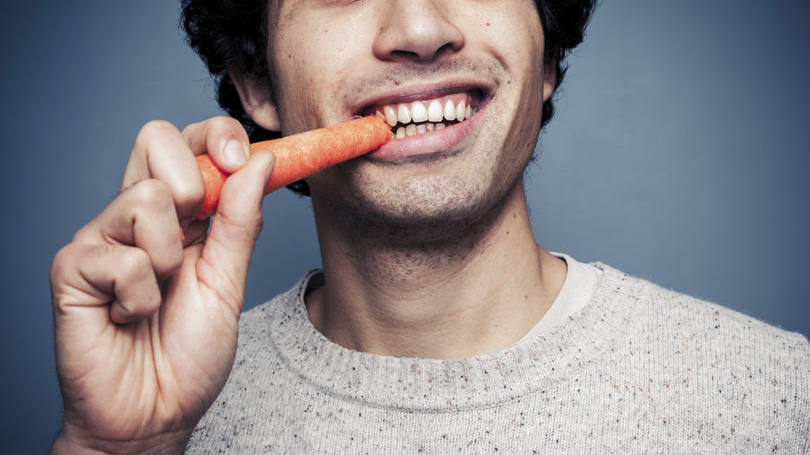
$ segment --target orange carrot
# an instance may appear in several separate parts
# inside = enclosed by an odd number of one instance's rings
[[[265,189],[266,194],[326,168],[377,149],[391,138],[390,126],[380,116],[370,116],[344,122],[331,126],[277,139],[250,144],[250,153],[259,150],[271,150],[276,158],[272,174]],[[204,202],[194,219],[200,220],[209,217],[215,213],[222,187],[228,175],[217,167],[206,153],[196,157],[203,178],[205,189]]]

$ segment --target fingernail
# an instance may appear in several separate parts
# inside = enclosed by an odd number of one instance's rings
[[[236,140],[229,140],[223,150],[225,159],[233,166],[242,166],[247,160],[248,156],[248,152],[246,147]]]

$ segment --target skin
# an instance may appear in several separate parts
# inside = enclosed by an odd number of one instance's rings
[[[237,121],[220,117],[187,127],[181,132],[166,122],[150,122],[140,131],[124,175],[121,193],[101,214],[76,233],[72,241],[55,256],[51,271],[57,369],[64,402],[64,420],[61,434],[53,446],[52,453],[120,453],[181,452],[194,425],[223,386],[232,365],[237,339],[238,318],[243,301],[245,278],[253,244],[261,228],[262,188],[272,170],[273,158],[271,152],[256,153],[243,165],[229,161],[222,147],[229,139],[247,147],[247,136]],[[221,167],[238,170],[224,186],[219,210],[206,238],[207,221],[191,222],[202,199],[202,181],[193,156],[207,151]]]
[[[532,153],[539,132],[542,102],[552,94],[554,75],[543,72],[543,34],[533,1],[402,1],[324,2],[302,0],[276,3],[271,13],[273,34],[268,51],[272,81],[239,85],[244,99],[255,100],[254,117],[266,128],[280,127],[284,131],[301,131],[346,119],[368,100],[383,95],[430,89],[452,81],[473,79],[489,88],[492,96],[476,129],[455,148],[430,160],[412,160],[390,165],[368,160],[355,160],[308,178],[323,260],[326,285],[311,292],[306,300],[311,321],[326,337],[349,348],[388,355],[451,358],[496,351],[514,343],[536,323],[554,299],[565,272],[563,263],[537,247],[529,225],[521,178]],[[272,85],[271,97],[264,96],[267,83]],[[274,113],[265,119],[255,112]]]
[[[253,80],[232,72],[246,110],[260,126],[289,134],[345,120],[368,97],[473,77],[486,84],[492,97],[476,128],[453,149],[425,159],[386,163],[359,159],[330,169],[309,178],[326,284],[308,293],[306,301],[311,322],[331,340],[350,348],[386,355],[451,358],[496,351],[517,342],[544,315],[563,283],[566,265],[537,245],[530,227],[521,179],[539,132],[541,103],[552,94],[554,75],[543,71],[543,37],[532,0],[365,0],[361,1],[289,0],[271,4],[268,55],[271,79]],[[140,132],[124,175],[121,194],[56,255],[51,271],[57,364],[65,405],[64,425],[52,452],[181,452],[193,428],[220,391],[232,367],[249,257],[261,227],[261,191],[272,169],[272,154],[256,153],[245,163],[224,152],[230,139],[246,147],[246,134],[233,119],[215,118],[179,130],[164,122],[151,122]],[[202,199],[202,185],[193,155],[206,152],[232,175],[223,191],[218,211],[206,236],[206,223],[190,222]]]

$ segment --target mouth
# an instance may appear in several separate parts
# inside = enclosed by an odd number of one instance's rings
[[[391,127],[392,139],[401,139],[438,130],[460,123],[474,115],[485,100],[484,93],[481,89],[472,89],[465,91],[423,98],[411,101],[407,100],[399,100],[399,102],[380,102],[369,105],[357,112],[361,116],[375,114],[384,118]]]
[[[392,140],[377,151],[367,155],[370,159],[387,161],[401,159],[413,155],[435,154],[449,149],[458,144],[472,132],[477,115],[493,97],[487,86],[471,84],[458,84],[448,86],[423,90],[413,89],[368,101],[355,111],[354,115],[377,115],[383,117],[391,129]]]

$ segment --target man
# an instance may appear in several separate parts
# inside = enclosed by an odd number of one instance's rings
[[[808,447],[808,343],[802,336],[784,332],[723,308],[662,289],[601,264],[584,264],[539,247],[530,228],[521,180],[543,123],[551,119],[551,97],[562,76],[560,66],[568,50],[579,44],[592,5],[590,1],[468,0],[288,0],[239,6],[185,1],[184,12],[191,42],[221,80],[219,101],[246,124],[254,139],[280,131],[289,134],[380,111],[399,137],[369,156],[317,173],[295,188],[311,193],[324,270],[306,275],[290,291],[240,317],[249,258],[261,224],[261,191],[274,163],[269,150],[246,157],[247,133],[236,121],[217,117],[179,130],[164,122],[146,124],[135,143],[119,196],[56,256],[52,270],[57,362],[66,415],[54,452],[175,452],[382,453],[406,451],[483,453],[765,452],[803,453]],[[203,194],[194,154],[206,153],[231,173],[212,223],[191,221]]]

